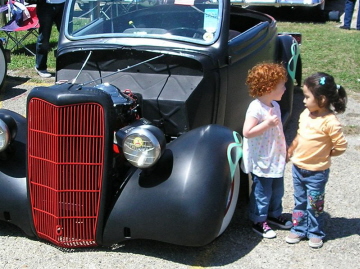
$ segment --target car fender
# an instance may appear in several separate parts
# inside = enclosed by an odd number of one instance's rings
[[[286,86],[286,90],[282,97],[280,102],[283,124],[285,125],[288,121],[292,112],[293,104],[293,100],[294,88],[295,80],[301,79],[301,67],[300,50],[299,45],[295,39],[290,35],[285,34],[278,36],[278,62],[282,63],[286,69],[288,74],[288,79],[285,85]]]
[[[301,68],[300,49],[299,45],[295,39],[289,34],[282,34],[278,36],[278,61],[283,63],[288,73],[292,80],[297,80],[296,76],[296,73],[300,71],[301,73]],[[302,82],[298,81],[298,84]]]
[[[232,184],[232,179],[238,164],[241,153],[234,157],[228,157],[228,151],[235,146],[241,148],[235,137],[234,132],[227,128],[219,125],[208,125],[193,130],[181,136],[169,144],[159,163],[153,171],[146,171],[136,170],[130,177],[117,199],[105,225],[102,244],[109,246],[128,239],[149,239],[187,246],[201,246],[209,243],[218,236],[225,217],[229,190]]]
[[[0,160],[0,220],[6,221],[15,225],[24,231],[27,235],[32,237],[35,236],[31,228],[31,223],[29,203],[27,188],[26,169],[26,133],[27,127],[26,118],[12,111],[4,109],[0,109],[0,114],[5,114],[11,117],[15,120],[17,127],[17,134],[11,144],[11,151],[5,159]]]

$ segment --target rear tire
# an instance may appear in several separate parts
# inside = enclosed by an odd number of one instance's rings
[[[4,52],[2,47],[0,44],[0,91],[1,91],[4,85],[5,80],[7,71],[7,63],[6,61]]]

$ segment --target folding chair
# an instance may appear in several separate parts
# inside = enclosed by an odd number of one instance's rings
[[[19,48],[21,47],[25,49],[35,57],[35,53],[28,48],[23,42],[30,36],[34,36],[37,38],[38,34],[39,22],[36,12],[36,5],[33,6],[26,6],[27,9],[31,17],[24,21],[19,26],[15,19],[10,19],[5,26],[1,27],[0,30],[4,32],[8,36],[8,40],[5,45],[6,49],[9,45],[9,40],[13,40],[14,45],[7,49],[12,50],[15,48]],[[19,34],[20,32],[24,32],[23,36]],[[24,3],[24,1],[17,1],[21,3]],[[9,9],[9,19],[11,13]]]

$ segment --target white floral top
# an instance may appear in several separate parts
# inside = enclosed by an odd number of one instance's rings
[[[281,121],[278,125],[270,128],[261,135],[249,139],[244,137],[243,146],[242,168],[245,173],[253,173],[259,177],[274,178],[283,177],[286,160],[286,143]],[[274,101],[272,102],[273,108],[269,107],[261,102],[257,99],[251,102],[246,113],[246,117],[250,116],[258,119],[259,123],[263,122],[269,114],[272,108],[272,115],[277,115],[281,120],[281,113],[279,104]]]

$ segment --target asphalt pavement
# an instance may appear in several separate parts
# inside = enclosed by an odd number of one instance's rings
[[[294,245],[287,244],[284,239],[288,231],[277,230],[277,239],[263,239],[252,231],[247,215],[247,203],[245,198],[238,203],[233,220],[223,235],[208,245],[199,248],[178,246],[146,240],[138,240],[122,242],[112,248],[106,248],[62,249],[49,243],[26,237],[20,229],[6,222],[0,222],[0,268],[138,268],[274,268],[359,268],[360,220],[359,216],[360,200],[358,179],[359,171],[358,165],[360,158],[360,135],[356,133],[348,136],[349,144],[349,149],[344,155],[334,159],[327,190],[325,207],[327,236],[323,248],[316,250],[309,248],[306,240]],[[9,75],[5,89],[0,97],[0,108],[12,109],[22,115],[26,113],[25,105],[28,92],[40,83],[30,83],[29,78]],[[348,111],[339,119],[347,126],[359,126],[360,115],[358,108],[360,101],[360,95],[352,95],[349,99]],[[285,195],[283,200],[284,212],[289,218],[293,206],[291,172],[291,165],[287,164],[285,175]],[[302,109],[302,93],[298,90],[295,95],[293,116],[285,131],[289,142],[296,132],[297,118]],[[50,85],[54,83],[53,79],[43,80],[42,85]]]

